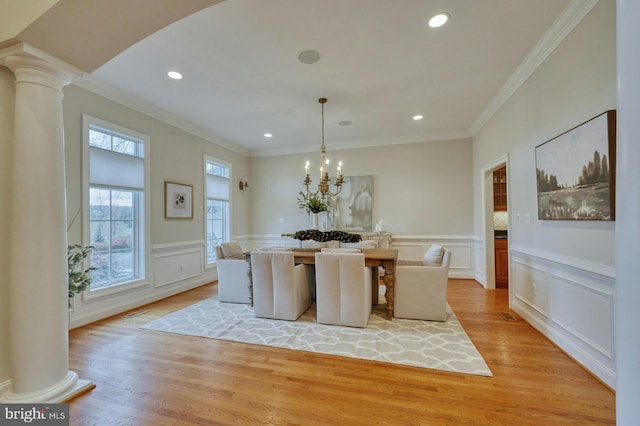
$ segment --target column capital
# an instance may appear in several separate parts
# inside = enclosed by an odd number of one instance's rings
[[[0,50],[0,63],[10,69],[17,77],[16,83],[26,82],[45,85],[57,90],[61,90],[66,85],[70,83],[74,77],[79,77],[83,75],[82,71],[60,60],[25,43],[19,43]]]

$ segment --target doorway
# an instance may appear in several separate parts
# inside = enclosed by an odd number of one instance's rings
[[[495,284],[496,288],[508,289],[509,276],[508,271],[508,219],[507,196],[507,176],[506,163],[493,171],[493,218],[494,240],[494,256]]]
[[[509,253],[508,248],[509,238],[508,185],[508,156],[503,156],[489,164],[482,169],[482,200],[483,224],[485,271],[485,289],[509,289],[509,274],[508,270],[509,260]]]

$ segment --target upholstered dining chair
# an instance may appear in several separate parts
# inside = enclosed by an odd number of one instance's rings
[[[294,253],[290,251],[252,251],[251,256],[253,283],[254,316],[258,317],[287,320],[295,320],[307,310],[311,304],[310,289],[311,269],[310,265],[294,265]]]
[[[326,253],[362,253],[362,250],[358,248],[323,248],[322,247],[321,252]]]
[[[446,321],[447,317],[447,290],[448,274],[451,257],[451,252],[439,246],[435,246],[426,253],[424,261],[399,261],[395,269],[395,288],[394,317],[401,318],[440,321]]]
[[[249,266],[246,260],[239,242],[226,242],[216,247],[218,280],[218,299],[220,302],[241,303],[250,304],[250,285],[248,272]]]
[[[383,268],[371,267],[367,269],[369,269],[372,275],[371,279],[372,293],[372,305],[378,305],[379,280],[384,274],[384,269],[381,276],[378,270]],[[339,248],[322,248],[320,252],[327,253],[363,253],[361,248],[349,248],[341,247]],[[313,297],[315,300],[315,287],[313,293]],[[365,246],[363,248],[370,248]]]
[[[318,323],[365,328],[367,324],[372,308],[372,285],[371,280],[372,274],[370,268],[365,267],[364,254],[360,253],[338,252],[320,252],[315,254],[317,319]]]

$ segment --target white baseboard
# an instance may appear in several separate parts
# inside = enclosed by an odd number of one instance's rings
[[[616,377],[615,371],[595,358],[590,351],[585,350],[568,339],[547,323],[531,313],[530,309],[521,302],[516,300],[513,304],[512,309],[520,316],[555,344],[568,355],[612,389],[615,389]]]
[[[216,280],[217,276],[213,277],[199,277],[181,284],[172,286],[163,291],[148,294],[129,300],[125,303],[121,303],[117,305],[102,307],[101,309],[86,311],[76,315],[72,315],[70,320],[69,329],[73,329],[116,315],[132,310],[157,301],[198,287],[209,283]]]

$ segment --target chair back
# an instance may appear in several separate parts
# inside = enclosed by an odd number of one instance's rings
[[[443,260],[441,266],[443,268],[447,270],[447,275],[450,266],[451,256],[451,251],[447,249],[446,249],[443,256]]]
[[[362,251],[361,249],[357,248],[323,248],[322,247],[321,252],[326,253],[361,253]]]
[[[448,274],[451,258],[451,250],[445,250],[441,266],[426,266],[421,262],[399,262],[395,269],[395,290],[394,317],[403,318],[436,321],[447,321],[447,292]]]
[[[308,279],[310,275],[306,265],[294,266],[294,254],[290,251],[252,251],[251,257],[253,284],[254,313],[256,317],[291,320],[297,319],[302,313],[308,309],[311,303]]]
[[[263,247],[255,249],[258,251],[292,251],[293,249],[292,247],[284,246],[267,246],[269,247]]]
[[[248,265],[239,242],[227,242],[215,247],[217,259],[218,289],[218,298],[220,302],[244,303],[247,304],[251,302],[250,285],[248,271]]]
[[[216,247],[216,253],[221,255],[220,259],[240,259],[240,260],[244,259],[244,254],[240,243],[233,241],[229,242],[225,242]]]
[[[223,255],[222,249],[220,245],[216,245],[215,247],[216,259],[221,260],[219,259],[224,259],[224,253]]]
[[[365,240],[355,243],[342,243],[341,246],[346,248],[373,249],[378,248],[378,244],[377,241],[373,240]]]
[[[316,274],[316,289],[317,319],[319,323],[365,327],[371,312],[372,290],[370,269],[365,267],[364,253],[343,253],[320,252],[315,254]]]

